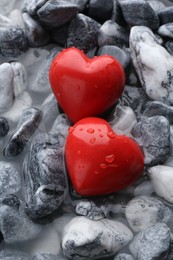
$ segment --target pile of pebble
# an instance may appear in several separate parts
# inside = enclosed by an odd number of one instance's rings
[[[85,259],[138,260],[173,259],[173,71],[173,1],[144,0],[26,0],[0,0],[0,239],[1,243],[0,260],[46,260]],[[142,177],[133,185],[124,190],[106,196],[94,198],[82,198],[75,193],[67,175],[64,159],[64,146],[69,127],[71,123],[58,105],[51,91],[48,75],[48,70],[53,59],[62,49],[73,46],[82,49],[90,58],[108,53],[120,61],[126,73],[126,84],[123,94],[114,108],[106,114],[105,118],[116,132],[133,138],[141,147],[145,155],[145,170]]]

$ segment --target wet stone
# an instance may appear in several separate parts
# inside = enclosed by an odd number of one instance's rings
[[[13,135],[8,142],[4,150],[4,155],[7,157],[13,157],[18,155],[22,152],[26,145],[29,140],[37,129],[42,117],[41,111],[35,108],[30,108],[28,109],[23,111],[18,123],[16,132]]]
[[[37,12],[38,17],[41,22],[47,25],[54,27],[62,26],[64,24],[71,21],[77,14],[79,10],[78,11],[78,6],[74,3],[70,1],[64,0],[58,0],[60,1],[54,0],[48,0],[50,1],[46,1],[46,2]]]
[[[161,12],[158,13],[160,22],[161,26],[163,24],[165,24],[173,22],[173,8],[171,5],[170,7],[166,7],[159,11]]]
[[[24,178],[25,194],[25,198],[27,205],[27,212],[32,218],[37,219],[42,219],[47,217],[53,214],[57,211],[64,200],[65,191],[66,187],[65,170],[64,159],[64,153],[61,145],[57,137],[55,137],[49,134],[38,134],[34,139],[31,146],[27,156],[25,159],[23,172]]]
[[[167,104],[173,104],[173,57],[166,50],[166,49],[161,46],[159,40],[153,33],[150,29],[144,26],[135,26],[131,29],[130,38],[130,47],[133,63],[139,78],[142,86],[146,92],[147,95],[153,100],[160,101]]]
[[[159,27],[158,31],[157,31],[160,36],[165,37],[170,37],[168,38],[173,39],[173,22],[169,23],[163,25]]]
[[[18,242],[22,242],[30,240],[34,238],[39,234],[41,230],[41,226],[32,222],[27,216],[25,213],[25,205],[17,196],[13,195],[8,195],[7,197],[3,199],[0,205],[0,229],[3,235],[4,240],[5,242],[10,244]]]
[[[173,124],[173,107],[171,106],[169,106],[161,102],[157,101],[149,101],[146,105],[142,114],[144,116],[150,117],[157,116],[163,116],[167,118],[170,124]]]
[[[167,207],[158,199],[153,197],[147,196],[141,196],[134,198],[127,204],[125,212],[126,217],[130,226],[134,232],[138,232],[142,230],[144,230],[158,222],[167,223],[172,216],[171,210]]]
[[[28,49],[28,43],[25,35],[23,30],[19,27],[15,26],[11,26],[7,28],[5,27],[0,27],[0,51],[2,54],[3,55],[7,57],[16,57],[20,55]]]
[[[35,254],[33,257],[32,256],[30,260],[60,260],[58,256],[52,254],[44,253],[39,253]]]
[[[132,255],[127,254],[123,253],[118,254],[117,256],[115,256],[114,260],[135,260]]]
[[[106,219],[95,221],[90,220],[85,217],[76,217],[66,226],[64,232],[62,242],[62,246],[63,252],[66,256],[71,258],[73,255],[73,259],[92,259],[101,258],[107,257],[113,255],[130,241],[132,240],[133,236],[132,232],[123,224],[117,221],[110,220]]]
[[[90,17],[96,20],[102,22],[111,19],[112,14],[113,10],[113,0],[108,0],[110,1],[104,0],[90,0],[88,6],[88,13]]]
[[[21,188],[21,183],[19,167],[14,163],[2,161],[0,161],[0,198],[7,195],[8,194],[12,194],[18,192]]]
[[[0,117],[0,138],[2,138],[8,134],[9,130],[9,124],[7,119],[3,117]]]
[[[142,117],[139,122],[135,125],[134,126],[131,132],[132,135],[135,139],[141,146],[143,150],[145,157],[145,164],[150,165],[158,164],[160,162],[165,162],[168,158],[170,154],[170,126],[168,121],[165,117],[161,116],[155,116],[150,118],[146,117]]]
[[[22,252],[16,250],[10,249],[3,249],[5,250],[1,250],[0,253],[0,260],[30,260],[30,259],[29,255],[26,254]]]
[[[25,25],[25,32],[29,45],[29,46],[34,47],[38,47],[43,46],[49,43],[50,39],[48,32],[43,28],[39,22],[35,20],[27,13],[23,13],[23,18]]]
[[[101,26],[98,32],[98,43],[99,47],[101,47],[105,45],[115,45],[121,48],[124,46],[127,47],[129,43],[129,39],[128,32],[126,29],[115,22],[111,20],[108,20]]]
[[[137,0],[139,1],[133,0],[119,0],[120,7],[121,7],[124,18],[129,25],[132,26],[141,25],[146,26],[154,30],[158,28],[159,26],[159,19],[157,14],[149,4],[144,0]]]
[[[71,22],[69,26],[67,41],[67,47],[71,47],[73,46],[85,51],[86,52],[92,49],[97,46],[97,41],[98,31],[101,25],[97,22],[91,18],[83,14],[78,14]]]
[[[136,259],[145,260],[163,259],[167,259],[166,257],[168,253],[170,246],[171,239],[170,238],[170,230],[166,224],[162,223],[157,223],[157,224],[145,230],[138,233],[134,238],[129,247],[131,252],[134,256]]]
[[[111,45],[106,45],[100,48],[99,49],[97,53],[98,56],[106,54],[111,56],[115,58],[115,59],[119,61],[124,69],[127,68],[131,61],[130,55],[129,55],[122,49],[117,46]]]
[[[17,97],[23,93],[25,91],[27,83],[27,73],[25,67],[19,62],[12,62],[10,63],[13,69],[14,74],[13,81],[13,86],[14,96]]]

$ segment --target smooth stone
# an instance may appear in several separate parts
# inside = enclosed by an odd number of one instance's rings
[[[76,259],[93,259],[105,257],[113,255],[125,245],[132,240],[133,236],[132,232],[123,224],[117,221],[110,220],[106,219],[96,221],[90,220],[85,217],[76,217],[66,226],[64,232],[62,242],[62,247],[64,255],[71,258]]]
[[[111,19],[112,14],[113,10],[113,0],[108,0],[110,1],[104,0],[90,0],[88,6],[88,13],[90,17],[96,20],[101,22],[104,21]]]
[[[160,36],[165,37],[170,37],[168,38],[173,39],[173,22],[169,22],[171,23],[167,23],[165,24],[160,26],[157,32]]]
[[[2,249],[0,252],[0,260],[30,260],[30,256],[23,252],[18,251],[13,249]]]
[[[157,116],[163,116],[167,118],[170,124],[173,124],[173,107],[171,106],[169,106],[161,102],[157,101],[150,101],[146,103],[144,110],[142,114],[144,116],[150,117]]]
[[[25,28],[24,22],[21,10],[17,9],[15,9],[9,14],[9,18],[13,21],[13,25],[14,23],[22,29],[24,30]]]
[[[148,165],[152,165],[157,164],[161,162],[165,162],[168,158],[170,154],[170,149],[171,145],[170,140],[170,126],[168,121],[165,117],[161,116],[154,116],[149,118],[147,117],[141,117],[140,121],[134,125],[133,129],[131,130],[131,134],[142,148],[144,153],[145,159],[145,164]]]
[[[121,97],[120,96],[119,102],[120,106],[125,107],[130,107],[138,116],[141,115],[141,112],[146,104],[148,100],[148,97],[143,89],[143,88],[133,86],[125,85],[125,87]]]
[[[134,195],[135,197],[138,196],[150,196],[154,191],[154,189],[151,181],[149,180],[148,182],[147,180],[143,182],[142,183],[135,187],[134,191]]]
[[[98,46],[101,47],[107,45],[115,45],[121,48],[125,46],[125,47],[128,46],[129,42],[129,34],[127,30],[126,29],[115,22],[111,20],[108,20],[101,26],[98,32]]]
[[[27,73],[25,68],[21,63],[17,62],[12,62],[10,63],[13,69],[14,73],[13,82],[13,86],[14,96],[17,97],[23,93],[26,89],[27,85]]]
[[[4,63],[0,65],[0,94],[1,92],[0,99],[0,111],[2,112],[6,110],[11,107],[11,106],[13,102],[13,94],[14,96],[13,88],[13,84],[14,72],[12,66],[8,63]]]
[[[165,7],[165,1],[162,2],[159,0],[160,1],[156,0],[145,0],[158,15],[159,17],[159,12],[163,10]],[[159,21],[160,23],[160,18]]]
[[[0,28],[3,27],[7,27],[7,28],[14,25],[14,22],[9,18],[1,14],[0,15]],[[1,1],[0,3],[1,5]]]
[[[30,108],[28,109],[23,111],[23,112],[19,120],[16,131],[9,140],[4,150],[4,153],[5,157],[14,157],[18,155],[22,152],[25,147],[27,143],[34,133],[38,127],[42,117],[41,111],[35,108]]]
[[[34,255],[31,259],[32,260],[58,260],[60,259],[56,257],[58,256],[51,254],[42,253],[38,253]]]
[[[40,7],[37,13],[39,20],[40,21],[45,24],[50,26],[55,27],[61,26],[66,23],[71,21],[77,14],[79,10],[78,11],[78,7],[75,3],[65,0],[48,0],[50,1],[46,1],[46,3]]]
[[[161,165],[156,165],[158,166],[154,166],[148,169],[149,176],[152,182],[153,188],[157,195],[163,198],[167,201],[171,203],[173,203],[173,184],[172,186],[173,180],[173,167]]]
[[[113,260],[135,260],[132,255],[130,255],[125,253],[121,253],[117,255],[116,255]]]
[[[167,7],[166,7],[159,11],[161,12],[158,13],[160,22],[161,26],[163,24],[165,24],[173,22],[173,7],[171,6]]]
[[[21,115],[24,110],[30,108],[32,103],[32,100],[30,96],[27,92],[24,92],[14,100],[13,104],[8,111],[2,114],[2,116],[7,118],[8,120],[13,122],[17,122]]]
[[[137,0],[139,1],[133,0],[118,0],[123,14],[125,20],[130,27],[135,26],[142,25],[150,28],[154,30],[158,28],[159,26],[159,19],[157,14],[149,4],[144,0]]]
[[[166,223],[168,222],[171,217],[172,219],[172,214],[171,210],[167,207],[158,199],[153,197],[147,196],[141,196],[133,198],[128,204],[127,204],[125,212],[126,217],[129,224],[131,228],[134,232],[138,232],[142,230],[144,230],[156,224],[157,222]]]
[[[69,26],[67,41],[67,47],[71,47],[73,46],[82,50],[84,50],[84,52],[86,52],[92,49],[97,46],[97,41],[98,31],[101,25],[97,22],[91,18],[85,15],[80,13],[72,20]]]
[[[132,58],[136,71],[139,77],[141,83],[148,96],[152,99],[158,101],[169,104],[173,104],[173,83],[172,85],[173,79],[172,75],[173,73],[173,59],[171,55],[158,43],[158,40],[150,29],[146,27],[142,26],[136,26],[131,29],[130,38],[130,46]]]
[[[131,136],[131,131],[136,124],[137,124],[137,120],[136,116],[134,112],[131,108],[126,106],[122,106],[118,105],[117,107],[116,105],[115,111],[113,116],[114,116],[113,120],[110,123],[110,124],[112,128],[116,133],[121,135],[121,134],[129,136]]]
[[[36,237],[40,232],[42,227],[39,225],[34,223],[29,219],[25,213],[25,205],[17,196],[13,195],[7,195],[2,201],[0,207],[0,229],[3,235],[4,241],[9,244],[12,244],[18,242],[24,242],[32,239]]]
[[[0,27],[0,52],[6,57],[16,57],[20,55],[28,49],[28,44],[24,31],[19,27],[15,26],[11,26],[9,27]]]
[[[48,32],[47,32],[39,22],[35,20],[27,13],[23,13],[23,18],[25,25],[25,32],[29,45],[29,46],[34,47],[38,47],[43,46],[49,43],[50,39]]]
[[[25,200],[27,205],[27,212],[31,218],[41,220],[47,217],[51,216],[57,212],[64,200],[66,189],[65,165],[64,158],[64,152],[61,144],[57,137],[55,137],[49,134],[37,134],[33,140],[28,153],[24,161],[23,169],[24,183]]]
[[[0,199],[5,196],[9,194],[13,194],[18,192],[21,188],[21,181],[20,174],[20,170],[18,165],[12,162],[10,162],[0,161]]]
[[[171,239],[170,238],[170,230],[166,224],[162,223],[157,223],[157,224],[149,228],[138,233],[130,244],[129,248],[135,259],[142,260],[143,260],[166,259],[170,246]]]
[[[7,119],[3,117],[0,117],[0,138],[2,138],[8,134],[9,130],[9,124]]]
[[[97,56],[106,55],[104,54],[109,55],[113,57],[120,62],[120,63],[124,69],[126,69],[130,63],[131,61],[131,57],[122,49],[117,46],[111,45],[106,45],[98,49]]]
[[[173,40],[169,40],[165,43],[165,47],[168,52],[172,55],[173,55]]]
[[[23,9],[24,13],[25,11],[29,13],[32,16],[36,15],[38,10],[49,0],[25,0],[24,3]]]

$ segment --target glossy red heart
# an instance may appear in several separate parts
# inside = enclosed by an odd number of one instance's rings
[[[77,193],[88,196],[107,194],[117,191],[126,187],[134,182],[142,174],[144,167],[144,156],[142,151],[137,143],[129,137],[115,134],[108,123],[102,119],[94,117],[90,117],[81,120],[72,127],[69,130],[66,142],[65,151],[66,165],[72,182]]]
[[[121,95],[124,88],[125,80],[125,76],[124,71],[120,63],[111,56],[106,55],[90,59],[80,50],[73,47],[64,50],[57,55],[53,61],[50,68],[49,75],[52,90],[59,104],[70,119],[74,122],[76,122],[81,119],[90,116],[95,116],[104,112],[116,102]]]

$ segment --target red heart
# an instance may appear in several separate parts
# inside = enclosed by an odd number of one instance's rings
[[[70,48],[64,50],[58,54],[51,64],[49,75],[53,92],[58,102],[64,111],[73,122],[76,122],[85,117],[98,115],[102,113],[112,106],[118,99],[121,95],[124,88],[125,80],[125,75],[121,64],[111,56],[106,55],[89,59],[82,51],[75,48]]]
[[[90,117],[81,120],[69,129],[69,133],[67,137],[65,149],[65,153],[67,168],[72,182],[77,193],[88,196],[107,194],[117,191],[126,187],[131,184],[142,174],[144,166],[144,156],[138,144],[129,137],[115,134],[108,123],[104,120],[99,118]]]

